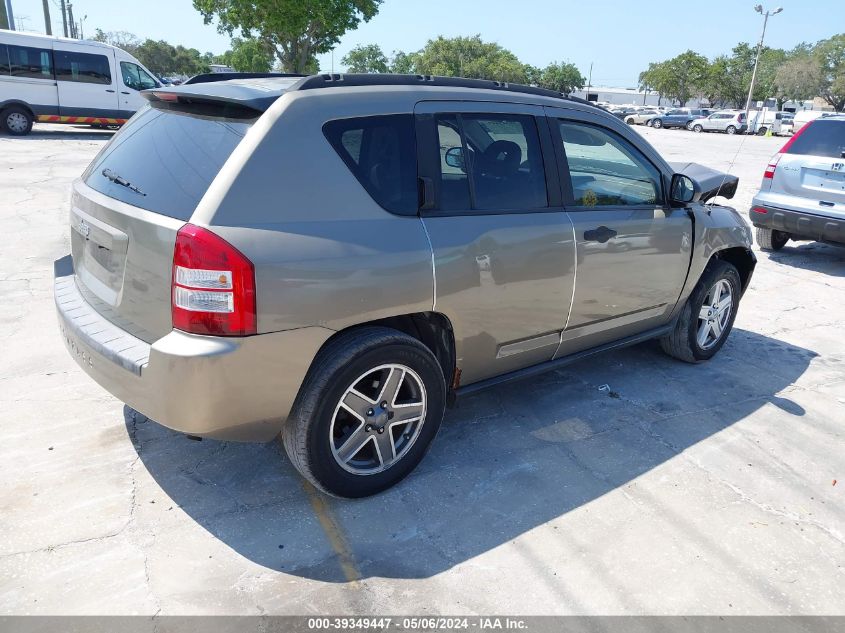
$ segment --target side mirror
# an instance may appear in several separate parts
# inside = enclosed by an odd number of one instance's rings
[[[448,149],[445,155],[445,161],[448,166],[460,169],[465,171],[465,164],[462,147],[453,147]]]
[[[698,201],[701,197],[701,189],[699,184],[687,175],[677,173],[672,176],[671,187],[671,202],[679,204],[687,204]]]

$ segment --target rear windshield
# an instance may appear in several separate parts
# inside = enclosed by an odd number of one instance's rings
[[[114,138],[95,159],[83,176],[87,185],[105,195],[139,207],[178,219],[187,221],[225,162],[251,126],[253,121],[214,118],[156,109],[146,105]]]
[[[809,155],[836,158],[845,158],[845,120],[831,120],[817,119],[809,122],[806,126],[787,148],[786,153],[791,154]]]

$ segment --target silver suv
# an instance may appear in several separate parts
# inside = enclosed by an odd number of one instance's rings
[[[822,241],[845,244],[845,114],[818,118],[807,123],[796,133],[771,160],[765,171],[760,190],[753,200],[749,216],[756,229],[756,238],[761,248],[768,250],[781,250],[790,239]]]
[[[223,81],[147,91],[148,104],[104,148],[73,187],[70,217],[72,256],[56,263],[55,295],[60,325],[69,351],[88,374],[110,392],[150,418],[188,435],[265,442],[281,434],[287,454],[302,474],[324,491],[347,498],[369,495],[393,485],[418,465],[438,429],[446,406],[453,398],[512,379],[528,377],[601,351],[656,338],[668,353],[689,363],[709,359],[724,345],[755,264],[749,227],[732,208],[702,203],[719,192],[730,198],[737,182],[690,166],[681,175],[621,120],[590,104],[549,91],[488,81],[389,75],[334,75]]]

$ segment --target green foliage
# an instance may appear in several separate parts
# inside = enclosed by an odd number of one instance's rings
[[[115,31],[105,32],[101,29],[97,28],[94,35],[91,39],[95,41],[103,42],[122,49],[134,56],[135,51],[141,43],[138,37],[129,32],[123,31]]]
[[[265,42],[257,39],[248,39],[234,38],[231,43],[232,48],[219,57],[215,58],[215,62],[225,64],[239,72],[269,72],[273,66],[274,52],[272,47]]]
[[[358,45],[342,58],[341,63],[347,66],[347,72],[354,73],[385,73],[389,72],[389,68],[388,59],[380,47],[376,44],[370,44],[368,45]]]
[[[789,51],[765,47],[760,50],[752,101],[762,101],[775,96],[780,108],[787,99],[803,102],[820,95],[837,110],[845,109],[845,33],[813,44],[802,42]],[[682,102],[692,96],[706,97],[712,105],[745,107],[754,69],[757,47],[741,42],[731,50],[731,55],[721,55],[709,62],[701,56],[690,51],[670,60],[650,64],[640,75],[639,88],[675,98]]]
[[[522,83],[526,82],[526,68],[512,52],[495,43],[483,42],[479,34],[471,37],[462,37],[446,38],[442,36],[428,41],[423,49],[415,53],[397,53],[393,63],[394,70],[401,63],[402,72],[409,70],[414,73],[434,75],[486,79]]]
[[[220,31],[231,35],[238,30],[246,39],[255,38],[265,42],[272,47],[280,62],[282,70],[288,72],[305,72],[314,68],[317,54],[329,52],[347,31],[355,29],[361,21],[368,21],[378,13],[382,0],[193,0],[193,5],[202,14],[206,25],[216,19]]]
[[[845,34],[840,34],[819,42],[814,47],[812,56],[818,65],[821,76],[821,96],[838,111],[845,109]]]
[[[395,51],[389,67],[389,72],[400,74],[413,74],[417,72],[416,68],[418,53],[405,53],[401,51]]]
[[[784,63],[777,69],[775,77],[775,95],[781,103],[789,100],[801,103],[812,99],[822,92],[822,74],[818,63],[808,54],[803,54]]]
[[[541,87],[560,92],[568,95],[575,90],[583,88],[586,82],[586,78],[582,76],[580,72],[576,66],[570,63],[560,63],[554,62],[549,65],[542,71],[538,81],[535,82]]]
[[[209,71],[208,63],[197,49],[187,48],[181,45],[174,46],[162,40],[156,41],[147,39],[134,50],[133,54],[145,66],[154,73],[160,76],[175,74],[184,75],[193,75]]]

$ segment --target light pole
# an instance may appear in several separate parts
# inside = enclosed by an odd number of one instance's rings
[[[754,8],[756,12],[764,15],[764,22],[761,37],[757,49],[754,66],[745,109],[745,119],[748,126],[746,133],[752,133],[749,117],[752,95],[756,79],[756,75],[760,56],[765,34],[768,18],[781,12],[783,10],[780,6],[772,11],[766,10],[764,14],[762,5],[758,4]]]

